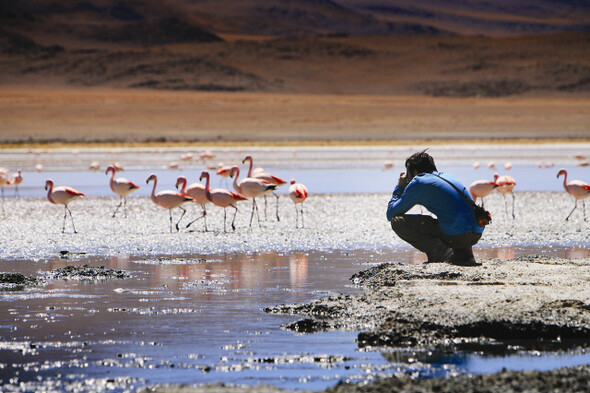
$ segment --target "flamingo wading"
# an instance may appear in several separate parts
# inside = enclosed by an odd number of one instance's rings
[[[564,179],[563,184],[565,191],[567,192],[575,198],[575,203],[574,207],[565,220],[569,220],[570,217],[577,206],[578,200],[582,200],[584,221],[586,221],[585,208],[585,204],[584,199],[590,196],[590,185],[582,181],[578,180],[573,180],[567,183],[567,171],[564,169],[562,169],[558,172],[557,177],[564,175]]]
[[[235,220],[237,213],[238,209],[236,205],[238,201],[247,200],[247,198],[241,195],[225,189],[210,189],[210,176],[207,171],[203,171],[200,177],[200,182],[204,178],[206,179],[205,190],[207,199],[215,205],[224,208],[224,232],[226,232],[226,208],[230,206],[235,209],[234,216],[231,225],[233,230],[235,231]]]
[[[484,202],[483,198],[491,193],[498,185],[494,181],[482,180],[473,181],[469,187],[469,191],[472,198],[475,202],[478,197],[480,198],[482,203],[482,207],[484,206]]]
[[[235,176],[233,184],[234,190],[243,196],[252,198],[252,211],[250,221],[250,226],[251,228],[255,210],[257,214],[259,227],[260,225],[260,219],[258,213],[258,209],[255,198],[268,192],[272,192],[277,186],[269,183],[264,180],[256,178],[247,177],[238,182],[240,171],[238,166],[232,166],[231,171]]]
[[[252,174],[253,165],[253,161],[252,156],[249,155],[244,158],[243,163],[250,161],[249,169],[247,177],[252,177],[264,180],[270,184],[274,184],[277,188],[288,183],[286,181],[274,175],[267,173],[263,172],[257,173]],[[279,212],[279,196],[273,192],[273,194],[276,198],[276,213],[277,221],[280,221]],[[264,195],[265,199],[265,218],[266,216],[266,208],[267,204],[266,195]]]
[[[308,195],[307,189],[304,185],[300,183],[296,183],[295,179],[291,179],[290,184],[291,184],[288,191],[289,196],[294,203],[295,208],[296,212],[296,229],[298,226],[298,221],[299,211],[297,207],[298,203],[300,206],[301,220],[302,228],[304,227],[303,210],[303,202],[307,199]]]
[[[155,204],[164,208],[168,209],[170,218],[170,231],[172,234],[172,209],[179,207],[182,211],[180,218],[175,225],[177,232],[179,229],[178,225],[187,211],[181,207],[182,204],[193,200],[191,197],[172,190],[166,190],[156,193],[157,181],[157,177],[155,174],[151,174],[146,181],[146,184],[152,181],[154,182],[151,195],[151,199]]]
[[[497,185],[496,190],[502,194],[504,199],[506,216],[508,216],[508,212],[506,200],[506,194],[510,193],[512,196],[512,218],[515,219],[514,207],[515,199],[514,195],[513,190],[517,183],[511,176],[506,175],[500,176],[496,173],[494,175],[494,181]]]
[[[69,213],[72,222],[72,226],[75,234],[77,232],[74,223],[71,211],[68,207],[68,204],[75,199],[86,195],[71,187],[66,186],[62,186],[54,187],[54,182],[50,179],[46,179],[45,189],[48,190],[47,197],[50,203],[64,205],[64,217],[62,229],[62,233],[65,233],[65,223],[68,213]]]
[[[122,204],[124,207],[124,216],[127,217],[126,208],[126,196],[132,192],[137,190],[141,188],[132,182],[125,178],[115,178],[116,168],[111,165],[107,167],[105,174],[112,172],[110,180],[110,187],[113,192],[119,196],[121,200],[119,204],[115,210],[112,216],[114,218]]]
[[[200,204],[203,210],[202,215],[186,225],[186,228],[189,228],[193,223],[202,218],[203,218],[204,222],[205,231],[207,231],[206,216],[207,214],[205,205],[210,202],[208,201],[205,191],[205,186],[200,183],[192,183],[187,188],[187,179],[183,176],[179,176],[177,179],[176,188],[182,185],[180,193],[190,196],[194,202]]]

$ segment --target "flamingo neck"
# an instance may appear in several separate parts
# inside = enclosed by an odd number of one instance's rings
[[[180,193],[181,192],[183,194],[187,193],[186,192],[186,190],[187,180],[185,179],[181,179],[180,181],[182,185]]]
[[[240,187],[238,183],[238,179],[240,174],[239,168],[236,167],[235,170],[236,174],[234,179],[233,184],[234,189],[238,190],[239,193]]]
[[[248,160],[250,164],[249,165],[249,169],[247,177],[252,177],[253,162],[252,158],[249,158]]]
[[[210,179],[208,175],[206,176],[205,177],[206,181],[205,186],[205,194],[207,199],[210,200],[211,200],[210,180]]]
[[[569,192],[569,188],[567,184],[567,172],[564,172],[564,177],[563,186],[566,191]]]
[[[53,186],[54,188],[53,182],[50,182],[47,196],[48,200],[52,203],[55,204],[57,203],[53,200],[52,196]]]
[[[153,182],[154,182],[152,191],[151,195],[151,199],[155,202],[157,198],[156,197],[157,178],[154,178]]]

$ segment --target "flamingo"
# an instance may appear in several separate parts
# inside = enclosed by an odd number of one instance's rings
[[[22,183],[23,179],[21,173],[21,169],[18,169],[16,174],[14,174],[8,183],[8,184],[16,186],[15,187],[15,196],[20,196],[18,190],[18,186]]]
[[[207,214],[205,205],[210,201],[206,198],[205,187],[202,183],[192,183],[187,188],[187,180],[184,176],[180,176],[177,178],[176,189],[180,185],[182,185],[180,192],[181,194],[185,194],[193,198],[193,201],[201,205],[203,212],[201,216],[187,224],[186,228],[190,227],[193,223],[202,218],[204,219],[205,232],[206,230],[207,232],[206,217]]]
[[[65,223],[68,213],[69,213],[74,231],[74,233],[77,233],[71,212],[68,206],[69,203],[79,197],[86,195],[71,187],[65,186],[59,186],[54,188],[54,182],[50,179],[46,179],[45,189],[48,190],[47,197],[50,203],[56,204],[60,204],[64,205],[64,218],[62,230],[62,233],[65,233]]]
[[[179,228],[178,225],[186,212],[186,210],[180,206],[186,202],[194,200],[190,196],[182,194],[172,190],[167,190],[156,193],[157,181],[157,177],[155,174],[151,174],[146,181],[146,184],[153,180],[154,182],[152,191],[151,196],[152,201],[157,205],[169,210],[170,220],[170,231],[172,234],[172,209],[179,207],[182,211],[181,217],[175,225],[178,232]]]
[[[113,192],[119,196],[121,200],[119,204],[114,212],[112,216],[114,218],[122,204],[124,207],[124,214],[127,218],[126,209],[126,196],[132,192],[137,190],[141,188],[129,180],[125,178],[115,178],[115,174],[117,170],[112,164],[106,168],[105,174],[112,172],[110,180],[110,187]]]
[[[579,180],[574,180],[567,183],[567,171],[561,168],[557,175],[557,177],[564,175],[564,180],[563,185],[566,192],[567,192],[575,198],[575,203],[574,207],[570,213],[566,218],[566,222],[569,219],[575,209],[576,209],[578,200],[582,200],[584,215],[584,221],[586,221],[585,208],[585,204],[584,199],[590,196],[590,185],[584,182]]]
[[[515,218],[514,209],[514,204],[515,198],[513,190],[517,183],[511,176],[506,175],[500,176],[496,173],[494,175],[494,181],[497,185],[497,191],[503,195],[505,206],[506,215],[508,216],[507,209],[506,198],[506,194],[510,193],[513,199],[512,208],[512,215],[513,219]]]
[[[289,196],[294,203],[295,208],[296,212],[296,229],[298,226],[298,219],[299,211],[297,208],[297,204],[300,204],[302,228],[304,227],[303,212],[303,202],[307,199],[308,195],[307,189],[304,185],[300,183],[296,183],[295,179],[291,179],[290,184],[291,184],[288,191]]]
[[[256,203],[255,198],[268,192],[272,192],[277,186],[259,178],[247,177],[238,182],[239,174],[240,172],[239,167],[234,165],[231,169],[233,175],[235,174],[233,185],[234,189],[240,194],[246,197],[251,197],[253,202],[250,223],[251,228],[255,210],[258,210]],[[258,219],[259,227],[260,225],[260,220]]]
[[[228,165],[219,164],[219,166],[216,172],[216,174],[225,179],[226,180],[232,176],[232,166]]]
[[[224,208],[224,232],[226,232],[226,208],[229,206],[233,207],[235,210],[234,216],[231,225],[233,230],[235,231],[235,220],[237,213],[237,202],[243,200],[247,200],[247,198],[241,195],[225,189],[210,189],[210,177],[208,171],[203,171],[200,177],[200,182],[204,177],[206,180],[205,190],[207,199],[215,205]]]
[[[472,198],[475,202],[478,197],[481,198],[482,203],[482,207],[484,206],[484,202],[483,198],[491,193],[497,186],[496,182],[485,180],[475,180],[469,187],[469,191]]]
[[[274,175],[268,173],[262,172],[255,173],[254,175],[252,174],[253,162],[252,156],[249,155],[244,158],[243,163],[249,160],[250,164],[249,169],[247,177],[253,177],[258,178],[264,180],[269,183],[277,186],[277,188],[288,183],[286,181]],[[273,193],[276,198],[276,213],[277,221],[280,221],[279,212],[279,206],[278,204],[279,200],[279,196]],[[266,208],[267,204],[266,195],[265,196],[265,217],[266,215]]]
[[[0,171],[0,186],[2,197],[2,201],[4,201],[4,186],[9,185],[10,185],[10,180],[8,177],[8,172],[2,171]]]

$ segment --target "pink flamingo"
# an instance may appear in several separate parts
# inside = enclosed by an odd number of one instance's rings
[[[8,177],[8,172],[6,171],[0,171],[0,187],[2,195],[2,201],[4,201],[4,186],[10,185],[11,183],[9,178]]]
[[[141,188],[129,180],[125,178],[115,178],[115,174],[117,170],[113,165],[107,167],[105,174],[112,172],[110,180],[110,187],[113,192],[119,196],[121,201],[114,212],[112,216],[114,218],[122,204],[124,207],[124,214],[127,218],[126,209],[126,196],[132,192],[137,190]]]
[[[585,204],[584,199],[590,196],[590,185],[584,182],[579,180],[574,180],[567,183],[567,171],[561,168],[557,175],[557,177],[564,175],[564,180],[563,185],[566,192],[567,192],[575,198],[575,203],[574,207],[568,216],[567,215],[566,221],[569,219],[575,209],[576,209],[578,200],[582,200],[584,216],[584,221],[586,221],[585,208]]]
[[[485,180],[475,180],[469,187],[469,191],[472,198],[475,202],[478,197],[481,198],[482,203],[482,207],[484,206],[484,202],[483,198],[491,193],[497,186],[496,182]]]
[[[154,183],[151,195],[151,199],[156,205],[160,206],[169,210],[170,222],[170,231],[172,234],[172,209],[179,207],[183,212],[175,226],[178,232],[179,230],[178,225],[186,212],[186,210],[180,206],[186,202],[194,200],[190,196],[182,194],[172,190],[167,190],[156,193],[157,181],[157,177],[155,174],[151,174],[146,181],[146,184],[153,180]]]
[[[300,183],[296,183],[295,179],[291,179],[290,184],[291,184],[288,191],[289,196],[294,203],[295,208],[296,212],[296,229],[298,226],[298,219],[299,211],[297,208],[297,204],[300,204],[302,228],[304,227],[303,212],[303,202],[307,199],[308,195],[307,189],[304,185]]]
[[[247,161],[250,163],[247,177],[252,177],[261,179],[271,184],[276,185],[277,188],[288,183],[286,181],[274,175],[268,173],[262,172],[252,174],[253,165],[253,161],[252,156],[249,155],[244,158],[243,163]],[[276,198],[276,213],[277,221],[280,221],[279,212],[279,196],[273,193]],[[266,211],[267,203],[266,194],[265,196],[265,218],[266,216]]]
[[[227,179],[231,177],[233,175],[232,171],[232,167],[233,166],[220,164],[216,172],[217,175],[225,179],[227,186]]]
[[[10,185],[14,185],[15,187],[15,198],[16,196],[20,197],[18,190],[18,186],[22,183],[23,180],[21,172],[21,169],[18,169],[16,174],[13,174],[13,175],[8,183]]]
[[[234,165],[231,169],[232,172],[235,176],[233,186],[236,191],[243,196],[252,198],[253,203],[250,224],[251,228],[255,209],[258,213],[258,209],[256,203],[255,198],[268,192],[272,192],[277,186],[269,183],[262,179],[247,177],[238,182],[240,172],[239,167]],[[260,225],[260,220],[257,213],[259,227]]]
[[[513,219],[515,218],[514,209],[514,204],[515,198],[513,190],[517,183],[511,176],[506,175],[500,176],[496,173],[494,175],[494,181],[497,185],[497,191],[501,193],[504,199],[506,216],[508,216],[507,209],[506,198],[506,194],[511,193],[513,201],[512,206],[512,215]]]
[[[63,222],[62,233],[65,233],[65,223],[68,212],[72,222],[74,233],[77,233],[71,212],[68,206],[69,203],[79,197],[86,195],[71,187],[65,186],[59,186],[54,188],[54,182],[50,179],[46,179],[45,189],[48,190],[47,198],[51,203],[56,204],[60,204],[64,205],[64,220]]]
[[[233,230],[235,231],[235,220],[238,210],[236,205],[238,201],[247,200],[244,196],[225,189],[210,189],[210,180],[208,171],[203,171],[200,177],[200,182],[204,177],[206,180],[205,190],[207,199],[215,205],[224,208],[224,232],[226,232],[226,208],[230,206],[234,208],[235,210],[234,216],[231,225]]]
[[[193,223],[202,218],[204,219],[204,223],[205,231],[207,231],[206,216],[207,214],[205,205],[210,202],[207,198],[204,185],[200,183],[192,183],[187,188],[187,179],[183,176],[178,176],[176,184],[176,188],[182,185],[180,192],[181,194],[185,194],[191,197],[195,203],[200,204],[203,210],[203,212],[201,216],[187,224],[186,228],[190,227]]]

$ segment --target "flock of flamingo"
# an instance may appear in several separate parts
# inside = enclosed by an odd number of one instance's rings
[[[483,198],[490,194],[492,191],[496,190],[502,194],[504,199],[506,214],[508,217],[508,210],[506,200],[506,194],[512,194],[512,218],[515,219],[514,206],[514,198],[513,190],[517,183],[512,177],[507,175],[500,176],[496,172],[493,180],[475,180],[469,187],[469,191],[472,198],[475,202],[480,197],[482,206],[484,206]],[[557,175],[557,178],[564,174],[563,186],[566,192],[574,197],[575,203],[573,208],[565,220],[568,221],[572,214],[577,207],[578,201],[582,200],[584,222],[586,221],[585,206],[584,199],[590,196],[590,185],[580,180],[567,181],[567,171],[564,169],[560,169]]]
[[[264,196],[266,216],[266,195],[271,194],[276,197],[276,217],[279,222],[279,196],[274,193],[277,188],[286,184],[284,180],[274,175],[264,172],[261,167],[253,169],[253,160],[249,154],[241,162],[250,164],[246,177],[240,179],[240,168],[236,165],[223,165],[217,169],[216,174],[223,178],[233,178],[233,190],[210,187],[210,174],[206,171],[202,172],[199,181],[205,180],[205,184],[199,183],[189,184],[184,176],[177,177],[176,187],[180,191],[172,190],[156,191],[158,178],[154,173],[147,178],[146,183],[153,182],[151,200],[157,205],[169,210],[170,224],[170,232],[175,227],[179,232],[179,225],[186,212],[182,205],[188,202],[196,203],[202,206],[202,215],[187,224],[187,229],[196,221],[203,219],[205,231],[208,231],[206,219],[206,205],[210,203],[224,209],[224,232],[227,232],[227,208],[232,207],[235,211],[230,225],[234,231],[238,202],[252,199],[252,207],[249,226],[251,227],[256,214],[259,226],[261,226],[256,198]],[[515,199],[513,191],[517,183],[510,175],[499,176],[496,172],[493,180],[475,180],[469,187],[470,194],[474,201],[480,199],[483,207],[484,198],[495,190],[501,193],[504,199],[506,215],[508,216],[507,194],[512,194],[512,218],[515,219],[514,203]],[[55,187],[52,179],[47,179],[45,186],[49,203],[64,205],[64,220],[61,232],[65,232],[65,222],[69,214],[74,232],[77,233],[68,203],[85,195],[72,187],[66,186]],[[116,172],[123,169],[117,164],[108,166],[105,173],[111,175],[109,184],[112,191],[120,197],[120,201],[112,215],[114,218],[122,206],[126,217],[126,197],[140,187],[124,177],[116,177]],[[566,192],[574,197],[575,203],[573,208],[566,218],[568,221],[577,207],[578,201],[582,201],[584,222],[586,219],[584,199],[590,196],[590,185],[580,180],[567,181],[567,171],[561,168],[556,177],[564,176],[563,186]],[[305,186],[292,178],[288,193],[296,208],[295,227],[304,226],[302,203],[308,198],[308,192]],[[7,169],[0,167],[0,188],[4,199],[4,186],[15,186],[15,195],[18,195],[18,187],[23,181],[20,168],[11,178]],[[178,208],[182,211],[180,218],[173,226],[172,210]]]
[[[283,179],[260,170],[253,172],[253,158],[247,155],[241,163],[249,162],[249,170],[246,177],[239,179],[240,170],[237,165],[219,168],[216,173],[221,176],[234,178],[233,185],[235,192],[230,190],[210,187],[210,176],[208,171],[203,171],[199,180],[205,179],[205,184],[199,183],[193,183],[187,186],[187,179],[183,176],[178,176],[176,184],[177,190],[181,186],[180,191],[171,190],[157,191],[157,176],[152,174],[146,179],[146,184],[153,182],[153,188],[151,194],[151,199],[155,204],[168,210],[170,221],[170,233],[174,226],[179,232],[179,225],[187,210],[181,206],[189,201],[201,205],[203,211],[201,216],[187,224],[186,228],[190,227],[193,223],[202,218],[204,222],[205,231],[207,231],[206,216],[206,205],[210,203],[224,209],[224,232],[226,232],[227,208],[232,207],[235,212],[230,226],[235,230],[235,220],[238,208],[236,202],[252,199],[252,211],[250,219],[251,228],[255,213],[260,227],[260,219],[255,198],[267,195],[286,183]],[[47,197],[51,203],[64,205],[64,216],[62,232],[65,232],[65,224],[69,213],[74,233],[77,233],[75,227],[72,215],[68,205],[71,201],[86,195],[71,187],[65,186],[54,187],[52,179],[47,179],[45,188],[48,192]],[[112,216],[115,217],[122,205],[126,217],[126,196],[140,188],[140,187],[128,179],[121,177],[116,178],[117,167],[111,164],[106,170],[106,174],[111,174],[110,181],[110,188],[121,199]],[[301,227],[304,227],[303,216],[303,203],[308,197],[307,187],[291,179],[288,195],[295,205],[296,213],[296,227],[299,227],[299,215],[301,215]],[[178,208],[182,211],[180,218],[173,226],[172,210]],[[278,205],[279,197],[274,193],[276,200],[276,218],[280,221]]]

